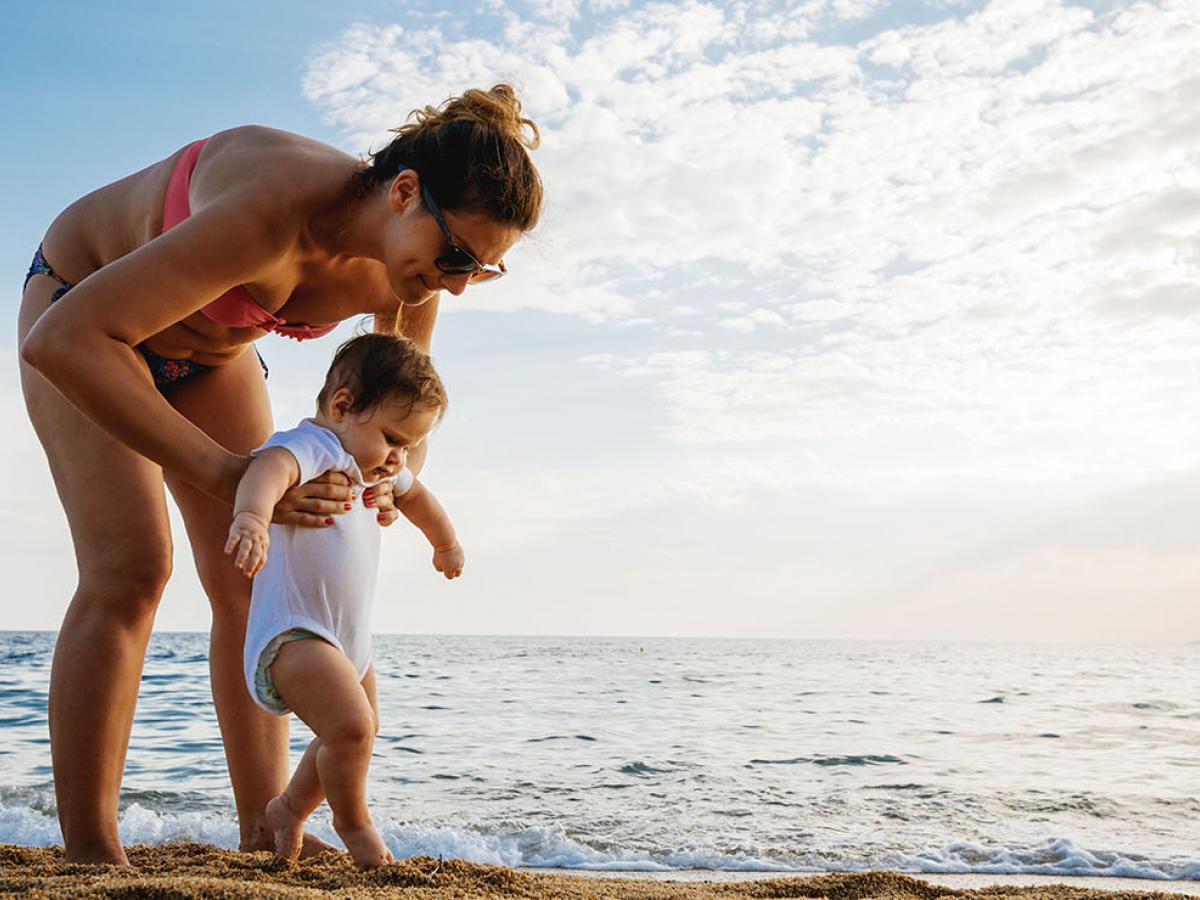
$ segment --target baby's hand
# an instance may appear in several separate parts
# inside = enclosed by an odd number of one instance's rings
[[[436,570],[444,574],[447,579],[453,579],[461,575],[464,565],[464,553],[460,545],[456,543],[452,548],[436,550],[433,557],[433,564]]]
[[[268,556],[269,538],[267,523],[255,514],[244,510],[236,515],[230,528],[229,534],[224,550],[226,555],[235,554],[234,563],[236,569],[248,578],[252,578],[264,565]]]

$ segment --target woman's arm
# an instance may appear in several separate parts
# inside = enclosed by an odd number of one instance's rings
[[[414,306],[406,305],[402,307],[399,322],[400,334],[411,340],[426,354],[430,354],[433,331],[439,306],[439,295],[419,305]]]
[[[234,517],[224,550],[226,555],[235,554],[234,566],[249,578],[259,571],[267,559],[269,544],[268,526],[275,506],[289,488],[298,482],[300,472],[299,465],[292,453],[281,447],[269,447],[251,461],[237,488],[234,509]]]
[[[156,390],[135,346],[190,315],[235,285],[254,281],[289,252],[287,217],[271,216],[274,202],[257,192],[212,201],[169,231],[86,277],[41,316],[21,345],[22,358],[44,375],[84,415],[128,446],[213,496],[231,502],[246,460],[228,452],[172,408]]]
[[[402,306],[399,318],[376,315],[374,330],[378,332],[393,334],[397,333],[397,324],[401,335],[413,341],[426,354],[431,353],[431,341],[438,310],[439,295],[417,306]],[[409,450],[406,465],[415,476],[420,474],[427,456],[428,441],[424,441]],[[384,524],[391,524],[393,518]]]

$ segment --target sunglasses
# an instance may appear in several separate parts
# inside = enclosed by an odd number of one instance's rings
[[[435,220],[450,246],[448,251],[436,257],[435,264],[440,271],[449,275],[469,275],[469,283],[480,283],[500,278],[508,271],[502,259],[494,266],[481,263],[467,250],[456,243],[447,226],[440,210],[427,188],[422,184],[421,189],[423,201]]]

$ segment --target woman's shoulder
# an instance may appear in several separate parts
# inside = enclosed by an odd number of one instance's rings
[[[208,139],[196,163],[190,193],[195,210],[210,202],[231,201],[239,205],[250,203],[266,212],[286,213],[290,210],[299,212],[326,205],[330,200],[344,194],[359,163],[354,157],[325,143],[297,134],[261,125],[244,125],[216,133]]]
[[[328,144],[300,134],[263,125],[247,124],[226,129],[215,133],[207,140],[206,153],[231,152],[254,154],[281,154],[285,156],[308,156],[318,158],[334,158],[345,161],[353,161],[353,157]]]

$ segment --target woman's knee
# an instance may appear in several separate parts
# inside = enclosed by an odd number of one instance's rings
[[[228,558],[223,558],[225,566],[211,567],[198,564],[197,570],[201,583],[209,600],[214,623],[238,625],[243,628],[249,609],[251,593],[251,581],[235,570]]]
[[[91,609],[136,623],[153,616],[172,571],[172,550],[170,542],[147,540],[137,546],[102,554],[80,561],[77,597]]]

